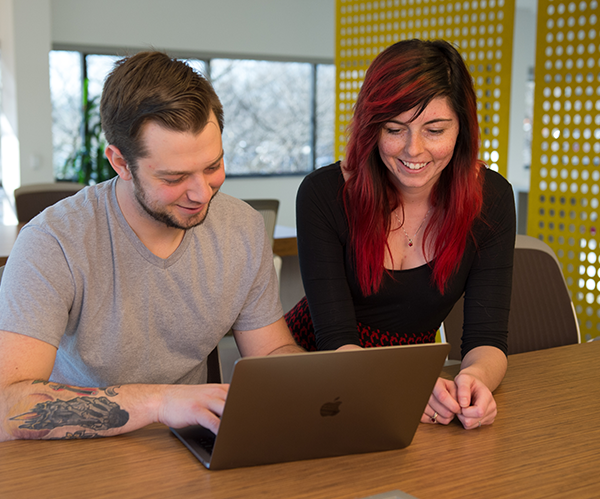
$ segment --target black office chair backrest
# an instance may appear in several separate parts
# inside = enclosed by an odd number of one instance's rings
[[[86,185],[70,182],[61,182],[57,183],[47,183],[26,185],[15,189],[14,194],[17,217],[19,224],[25,224],[46,208],[65,198],[74,194],[83,188]]]
[[[561,346],[580,342],[580,331],[574,307],[558,259],[550,247],[538,239],[528,236],[518,235],[516,239],[513,273],[512,291],[508,330],[508,353],[512,354]],[[463,301],[461,297],[443,324],[447,340],[452,345],[449,359],[460,360],[460,348],[463,320]]]

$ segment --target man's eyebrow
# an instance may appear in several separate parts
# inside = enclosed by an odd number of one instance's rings
[[[155,170],[154,175],[186,175],[190,172],[183,172],[172,170],[164,169],[166,170]],[[224,156],[224,152],[223,149],[217,159],[205,167],[204,169],[211,168],[217,166],[222,160]]]

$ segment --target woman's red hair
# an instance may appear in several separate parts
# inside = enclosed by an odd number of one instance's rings
[[[350,241],[354,256],[358,280],[364,296],[379,291],[384,271],[384,259],[393,211],[403,203],[400,193],[395,189],[378,151],[378,140],[385,123],[405,112],[415,108],[415,119],[433,99],[444,96],[459,119],[459,131],[452,159],[431,192],[430,202],[433,209],[423,237],[423,248],[433,247],[433,281],[442,294],[448,280],[459,266],[474,221],[480,213],[482,204],[483,176],[479,171],[482,165],[478,160],[479,134],[475,93],[471,76],[461,56],[453,46],[444,41],[409,40],[394,44],[378,55],[368,69],[355,106],[344,164],[348,176],[343,193],[344,205],[350,228]],[[434,235],[433,245],[429,246],[428,241]]]

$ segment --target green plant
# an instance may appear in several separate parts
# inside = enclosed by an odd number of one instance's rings
[[[64,166],[64,172],[75,172],[77,176],[77,181],[86,185],[98,183],[111,178],[117,175],[104,154],[106,143],[103,138],[101,124],[99,106],[100,96],[89,97],[88,88],[89,81],[86,77],[83,84],[82,105],[83,118],[82,123],[82,146],[67,159]]]

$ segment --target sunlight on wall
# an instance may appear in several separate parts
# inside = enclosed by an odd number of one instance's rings
[[[13,192],[20,184],[20,147],[18,138],[8,118],[4,113],[0,113],[0,123],[1,159],[0,163],[2,166],[2,185],[4,190],[8,196],[12,196]]]

